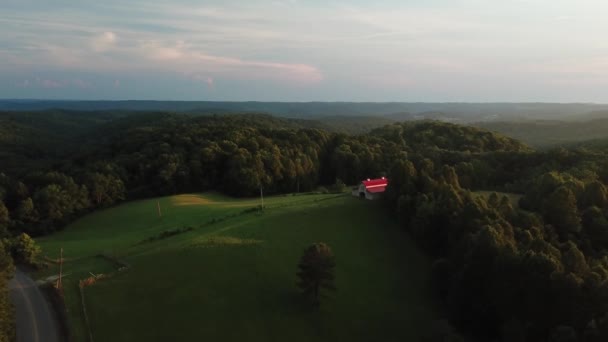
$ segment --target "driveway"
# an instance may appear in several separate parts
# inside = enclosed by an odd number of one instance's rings
[[[9,281],[10,297],[12,302],[15,307],[17,342],[58,342],[58,330],[56,321],[51,307],[34,281],[24,273],[17,269],[14,278]]]

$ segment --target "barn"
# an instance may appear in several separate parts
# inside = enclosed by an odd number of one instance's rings
[[[352,195],[370,200],[374,200],[379,199],[381,195],[385,192],[386,188],[388,185],[388,179],[384,177],[376,179],[368,179],[361,182],[359,186],[352,189]]]

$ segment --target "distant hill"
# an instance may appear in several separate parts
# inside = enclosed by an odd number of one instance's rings
[[[374,130],[369,134],[395,143],[401,146],[409,146],[412,150],[419,151],[427,148],[444,150],[449,151],[465,151],[473,153],[477,153],[493,151],[530,151],[529,147],[517,140],[502,134],[492,132],[474,127],[435,121],[419,121],[415,122],[394,123]]]
[[[326,116],[324,117],[319,117],[314,120],[307,121],[309,126],[313,122],[317,122],[319,126],[313,128],[320,128],[334,132],[350,134],[359,134],[366,133],[373,129],[381,127],[398,121],[388,117],[376,116],[378,117],[370,116]]]
[[[543,120],[551,119],[556,120],[583,118],[591,113],[608,112],[608,105],[592,104],[522,103],[422,103],[388,102],[384,103],[362,102],[224,102],[202,101],[63,101],[41,100],[0,100],[0,110],[31,111],[54,109],[62,109],[80,111],[101,111],[116,110],[139,111],[161,111],[200,114],[236,112],[245,112],[266,113],[284,117],[307,118],[322,116],[386,116],[390,119],[398,121],[417,119],[434,119],[455,122],[501,121],[508,121],[524,119]]]
[[[474,126],[501,133],[508,136],[519,140],[535,147],[546,147],[570,145],[573,143],[597,139],[608,139],[608,118],[603,118],[594,120],[580,121],[568,121],[546,120],[507,122],[491,122],[473,123]]]
[[[594,111],[578,116],[567,119],[581,121],[585,121],[599,119],[608,119],[608,110],[601,110],[597,111]]]

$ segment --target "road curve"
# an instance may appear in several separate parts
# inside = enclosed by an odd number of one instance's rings
[[[15,307],[17,342],[59,342],[57,323],[52,313],[52,309],[34,281],[24,273],[19,270],[16,270],[14,278],[10,280],[9,285],[11,301]]]

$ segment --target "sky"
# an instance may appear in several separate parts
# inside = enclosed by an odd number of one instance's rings
[[[0,98],[12,98],[113,100],[310,101],[529,102],[589,102],[608,103],[608,19],[608,1],[602,0],[342,0],[248,0],[244,1],[184,0],[0,0]]]

